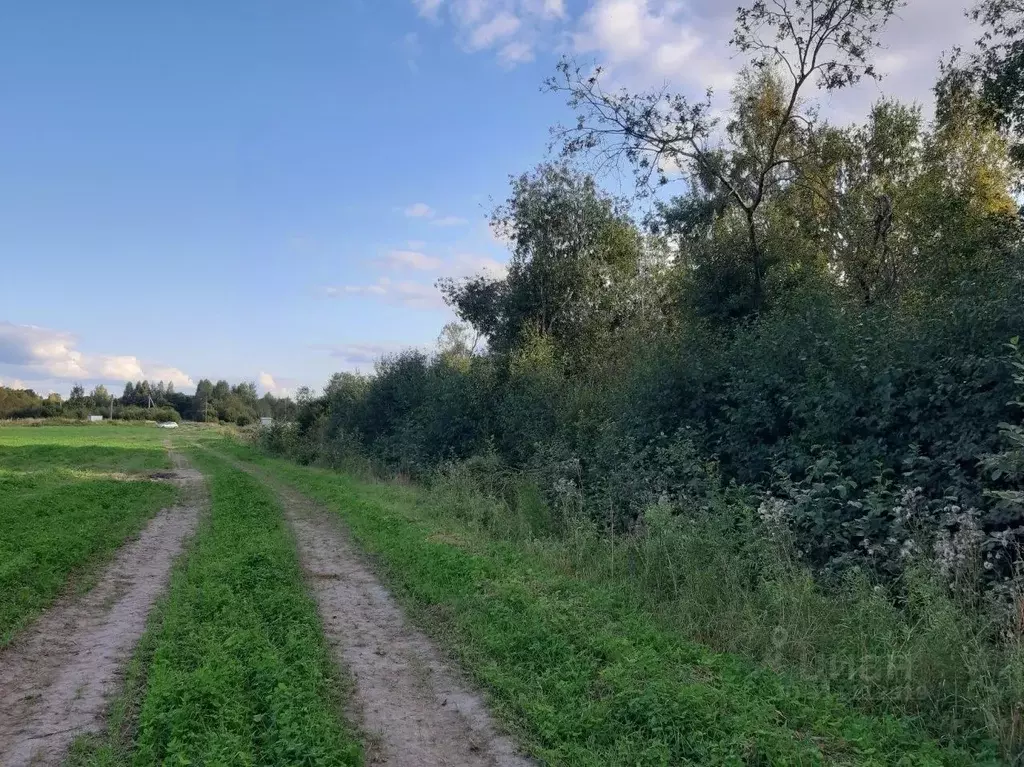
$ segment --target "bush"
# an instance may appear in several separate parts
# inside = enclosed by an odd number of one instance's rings
[[[137,406],[127,406],[115,411],[115,419],[134,421],[140,421],[144,420],[162,422],[181,422],[181,415],[171,407],[160,407],[148,408]]]

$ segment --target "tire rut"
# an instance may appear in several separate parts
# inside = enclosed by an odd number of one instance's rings
[[[135,538],[121,547],[89,593],[59,599],[0,654],[0,766],[59,765],[75,736],[101,730],[110,696],[119,685],[123,668],[145,628],[149,611],[168,583],[172,563],[196,528],[199,516],[208,501],[203,478],[180,454],[171,453],[175,471],[170,479],[182,488],[178,504],[156,514]]]
[[[236,466],[266,482],[276,491],[296,539],[301,562],[310,591],[316,601],[333,659],[353,679],[355,714],[371,741],[367,746],[367,762],[374,765],[433,767],[525,767],[535,763],[520,754],[511,739],[498,733],[483,700],[443,659],[431,641],[407,621],[394,599],[366,564],[359,549],[350,541],[339,518],[288,486],[270,480],[255,468],[232,460]]]

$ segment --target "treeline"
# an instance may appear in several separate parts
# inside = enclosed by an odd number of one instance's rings
[[[260,397],[254,383],[246,382],[232,386],[222,380],[214,383],[206,378],[198,382],[194,395],[176,391],[173,383],[141,381],[127,382],[120,397],[113,396],[104,385],[98,385],[88,394],[80,384],[74,385],[67,400],[54,392],[44,398],[29,389],[18,390],[0,386],[0,419],[33,418],[59,418],[84,419],[91,415],[99,415],[117,420],[134,420],[222,422],[245,426],[267,416],[281,421],[294,420],[297,405],[288,397],[278,398],[269,393]]]
[[[548,87],[566,96],[579,119],[556,133],[566,157],[511,180],[511,195],[493,214],[492,225],[507,239],[512,253],[507,277],[445,281],[439,286],[464,324],[448,328],[435,355],[411,351],[381,359],[373,376],[337,374],[319,397],[300,407],[297,431],[270,434],[274,447],[312,460],[339,463],[361,455],[390,470],[426,479],[467,460],[478,472],[527,476],[547,500],[554,526],[577,508],[612,532],[634,530],[652,505],[668,504],[680,514],[706,503],[707,493],[734,484],[748,489],[764,523],[784,527],[804,561],[825,573],[860,566],[895,578],[912,555],[937,554],[945,568],[972,567],[994,584],[1014,576],[1024,517],[1019,491],[1023,468],[1006,424],[1019,422],[1008,342],[1024,330],[1024,231],[1016,197],[1023,177],[1013,149],[1019,135],[986,84],[1002,60],[982,57],[945,64],[935,88],[935,118],[926,123],[919,106],[883,99],[857,126],[830,125],[807,102],[814,88],[831,93],[875,74],[870,56],[893,3],[818,1],[819,16],[794,14],[760,2],[740,12],[734,42],[749,60],[734,89],[726,118],[716,122],[709,104],[666,93],[606,92],[597,73],[563,62]],[[639,200],[618,200],[571,159],[592,156],[629,163],[638,175]],[[674,197],[642,195],[681,174],[685,191]]]

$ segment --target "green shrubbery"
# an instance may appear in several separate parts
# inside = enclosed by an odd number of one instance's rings
[[[510,199],[495,209],[491,224],[512,250],[506,276],[441,282],[441,290],[464,325],[447,328],[435,355],[410,351],[384,358],[372,376],[337,375],[321,397],[302,402],[294,428],[263,433],[267,448],[307,463],[375,469],[441,487],[453,512],[501,537],[600,551],[587,568],[606,568],[621,586],[668,599],[705,641],[769,660],[774,629],[786,631],[785,665],[819,677],[822,664],[838,664],[842,690],[874,709],[916,712],[954,732],[983,728],[1017,754],[1020,742],[1021,557],[1024,520],[1020,377],[1004,346],[1024,329],[1024,232],[1017,197],[1023,175],[1008,151],[1012,136],[993,117],[970,80],[947,68],[937,86],[936,120],[926,124],[918,107],[882,99],[858,126],[831,126],[810,106],[814,82],[829,92],[869,75],[873,38],[895,8],[891,2],[853,3],[841,20],[757,2],[739,11],[735,41],[750,65],[737,79],[726,121],[716,123],[709,108],[682,95],[604,91],[600,73],[563,63],[550,87],[566,96],[578,119],[556,133],[568,158],[596,151],[602,162],[626,161],[644,182],[676,165],[688,180],[680,197],[656,200],[639,227],[628,204],[602,191],[592,179],[561,160],[512,179]],[[915,680],[897,688],[853,679],[862,658],[891,655]],[[813,53],[840,57],[799,75],[811,59],[783,60],[815,35],[830,42]],[[767,44],[758,36],[767,29],[784,43]]]
[[[936,735],[961,739],[984,733],[1015,755],[1024,745],[1017,707],[1024,694],[1024,628],[1017,553],[1020,519],[1020,427],[999,422],[1019,416],[1003,335],[1022,306],[991,301],[969,335],[936,334],[918,339],[915,325],[891,323],[888,332],[862,335],[856,356],[865,370],[849,372],[850,355],[834,351],[847,328],[835,329],[816,362],[790,359],[807,341],[806,317],[772,318],[734,333],[728,344],[706,345],[690,359],[643,349],[625,374],[603,382],[564,376],[553,364],[523,363],[501,375],[493,357],[450,359],[412,354],[382,363],[375,379],[338,378],[323,398],[306,403],[296,425],[262,431],[264,447],[300,460],[369,473],[369,467],[416,478],[431,486],[437,509],[492,536],[535,548],[560,567],[584,577],[604,579],[665,613],[687,635],[717,649],[737,653],[823,684],[870,712],[922,717]],[[758,378],[791,392],[785,397],[741,399]],[[770,322],[783,339],[772,349],[743,357],[754,336],[765,345]],[[978,370],[976,379],[945,373],[959,359],[957,371]],[[743,453],[741,434],[757,434]]]

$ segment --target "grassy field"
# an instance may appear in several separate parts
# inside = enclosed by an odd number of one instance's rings
[[[212,508],[192,548],[173,575],[169,595],[153,616],[129,672],[127,688],[114,707],[110,729],[104,737],[79,740],[71,763],[96,765],[149,764],[352,765],[361,763],[361,747],[340,716],[344,684],[331,670],[314,605],[306,594],[292,541],[283,523],[281,511],[270,492],[257,481],[201,450],[190,455],[209,480]]]
[[[125,540],[139,530],[156,511],[172,502],[174,493],[169,485],[148,481],[147,473],[170,465],[157,430],[151,427],[82,427],[62,426],[28,427],[0,426],[0,637],[0,647],[5,646],[30,618],[66,589],[87,586],[97,565],[107,560]]]
[[[536,542],[495,536],[450,511],[443,499],[421,488],[369,481],[275,459],[212,431],[167,434],[150,426],[0,428],[0,617],[4,640],[71,583],[87,583],[89,574],[156,510],[173,500],[168,485],[138,479],[169,465],[164,442],[169,436],[207,478],[212,504],[192,544],[174,567],[168,592],[151,614],[103,733],[76,741],[69,765],[244,764],[356,765],[363,763],[363,736],[344,720],[349,683],[331,665],[316,610],[303,581],[294,543],[269,482],[287,483],[336,512],[412,617],[489,693],[496,716],[541,763],[556,765],[998,765],[994,747],[981,735],[938,740],[926,721],[857,705],[841,685],[828,689],[739,653],[716,651],[608,575],[563,566]],[[259,466],[268,482],[246,475],[217,452]]]
[[[861,713],[840,697],[731,655],[712,651],[692,641],[608,581],[567,575],[523,546],[489,539],[432,507],[424,491],[409,487],[363,482],[339,474],[263,457],[242,445],[224,445],[236,456],[260,465],[271,476],[291,484],[339,513],[363,548],[372,554],[393,589],[427,631],[433,634],[493,696],[497,713],[545,763],[579,765],[638,764],[854,764],[858,765],[997,764],[992,747],[982,742],[940,745],[930,738],[919,720]]]

